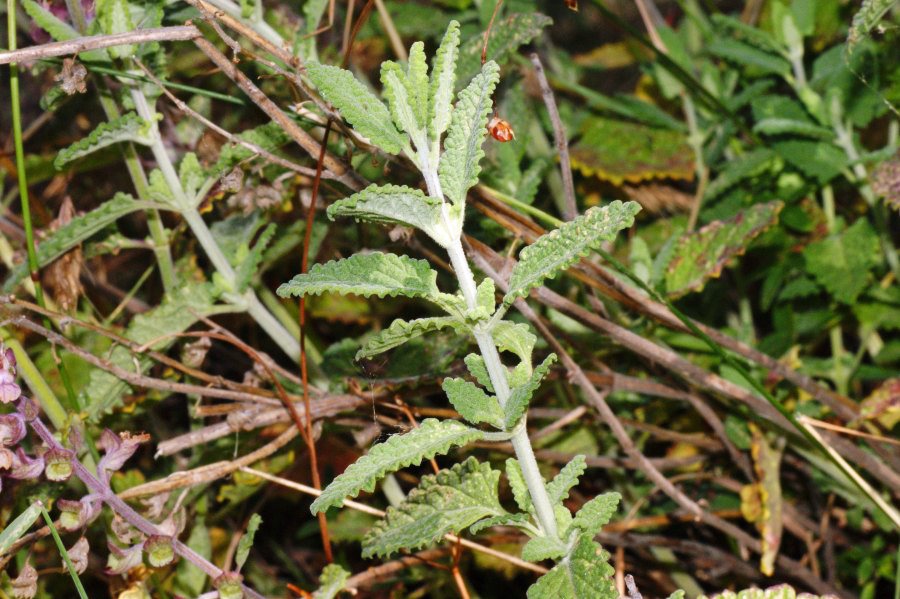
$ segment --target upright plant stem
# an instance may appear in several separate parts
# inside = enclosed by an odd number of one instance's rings
[[[558,537],[555,515],[534,455],[526,426],[521,426],[514,434],[511,441],[531,497],[538,521],[544,534],[552,538]],[[506,369],[502,363],[490,330],[485,328],[477,327],[474,334],[498,401],[501,407],[505,405],[510,395]],[[447,249],[448,254],[462,293],[469,309],[476,308],[476,283],[462,246],[461,239],[454,235],[454,241]],[[444,201],[437,171],[433,168],[422,170],[428,189],[429,195]],[[445,226],[450,229],[444,210]]]
[[[150,147],[158,166],[174,197],[180,212],[215,269],[228,285],[233,287],[237,282],[235,272],[212,233],[184,190],[179,177],[164,145],[155,122],[155,112],[140,89],[132,87],[131,94],[139,116],[152,124],[152,142]],[[241,298],[235,297],[229,298],[238,305],[242,304],[248,313],[290,358],[299,359],[300,347],[298,342],[282,324],[265,308],[252,289],[248,289]]]

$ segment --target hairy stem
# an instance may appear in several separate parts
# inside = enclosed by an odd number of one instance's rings
[[[522,426],[513,436],[511,441],[524,476],[540,527],[545,535],[556,538],[558,534],[554,512],[535,458],[526,427]],[[491,333],[489,329],[476,329],[475,337],[500,406],[505,406],[510,394],[505,367],[502,363]],[[475,279],[466,257],[458,234],[453,234],[451,245],[446,248],[464,298],[470,310],[476,308],[476,286]],[[433,168],[422,169],[429,193],[433,197],[444,200],[437,171]],[[444,223],[448,231],[452,230],[447,217],[446,204],[443,204]]]
[[[152,138],[151,151],[174,197],[179,210],[203,249],[213,266],[229,286],[236,286],[236,273],[193,203],[187,196],[181,184],[179,177],[163,143],[155,122],[155,112],[150,106],[143,92],[135,86],[131,92],[139,116],[152,124]],[[248,313],[289,357],[296,360],[300,354],[299,343],[292,334],[265,308],[252,289],[248,289],[241,300],[232,296],[232,302],[244,307]]]

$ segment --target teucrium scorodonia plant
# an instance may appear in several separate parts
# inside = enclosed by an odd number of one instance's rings
[[[536,339],[527,326],[501,320],[510,303],[569,267],[601,242],[613,239],[617,232],[632,225],[637,204],[616,202],[591,210],[523,250],[501,307],[496,306],[494,282],[487,278],[477,285],[460,242],[467,191],[478,182],[487,122],[499,76],[499,65],[488,61],[452,104],[460,26],[452,21],[437,52],[429,75],[422,44],[413,44],[407,68],[389,61],[382,65],[381,79],[387,106],[345,70],[314,63],[307,65],[310,79],[351,125],[374,145],[391,154],[404,153],[422,173],[428,193],[400,185],[373,186],[329,206],[328,217],[346,216],[379,223],[397,223],[421,230],[447,251],[460,288],[456,295],[439,291],[436,273],[426,261],[385,253],[360,254],[319,265],[279,287],[280,296],[335,292],[379,297],[400,295],[428,300],[444,314],[410,321],[399,320],[367,341],[358,356],[370,357],[432,331],[449,328],[474,338],[479,350],[464,360],[475,383],[458,377],[443,382],[449,401],[466,421],[425,419],[418,428],[377,445],[337,477],[311,506],[314,514],[372,489],[383,475],[477,440],[511,441],[517,456],[507,462],[506,472],[520,513],[509,513],[497,498],[500,472],[471,458],[435,475],[423,477],[419,486],[368,533],[363,542],[364,555],[386,555],[402,549],[415,549],[470,526],[474,532],[492,525],[516,526],[531,537],[522,554],[528,560],[554,559],[558,564],[529,589],[529,597],[616,597],[606,555],[592,539],[616,508],[618,494],[606,494],[589,501],[574,517],[562,504],[586,467],[583,459],[575,459],[547,484],[540,475],[525,426],[528,403],[556,358],[552,354],[534,368],[531,355]],[[515,354],[520,362],[510,369],[500,361],[499,350]]]

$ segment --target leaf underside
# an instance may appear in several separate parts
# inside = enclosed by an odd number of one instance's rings
[[[356,360],[369,358],[399,346],[407,342],[430,332],[434,332],[446,328],[453,328],[457,330],[465,330],[464,325],[456,317],[428,317],[407,321],[400,319],[395,319],[388,328],[378,332],[367,339],[356,355]]]
[[[528,599],[618,599],[618,594],[612,581],[614,570],[607,562],[609,555],[596,542],[592,541],[589,535],[581,535],[569,555],[529,588],[527,594]]]

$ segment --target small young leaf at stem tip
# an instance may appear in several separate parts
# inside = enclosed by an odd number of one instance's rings
[[[491,97],[499,79],[499,66],[492,60],[483,65],[481,73],[474,78],[467,88],[460,92],[452,117],[448,134],[445,140],[445,149],[440,161],[439,174],[442,189],[447,198],[454,204],[463,204],[468,189],[477,183],[480,171],[479,163],[484,154],[482,146],[486,133],[487,120],[492,108],[492,101]]]
[[[344,499],[356,497],[360,491],[373,492],[377,480],[387,474],[447,452],[454,446],[462,446],[483,437],[483,433],[454,420],[441,421],[431,418],[422,421],[419,427],[404,434],[393,435],[386,441],[371,448],[368,454],[359,459],[334,480],[312,504],[311,512],[315,514],[341,503]]]
[[[586,471],[586,460],[584,455],[576,455],[569,463],[565,465],[547,486],[548,493],[551,503],[556,504],[561,504],[568,496],[570,490],[577,485],[579,477]]]
[[[577,513],[573,521],[571,526],[591,535],[597,534],[603,526],[607,524],[615,512],[622,495],[616,492],[611,492],[597,496],[585,503]]]
[[[472,383],[460,378],[446,378],[442,386],[450,402],[463,418],[474,424],[485,422],[499,429],[503,429],[503,413],[495,397],[487,395],[484,391]]]
[[[574,220],[563,224],[561,227],[542,236],[520,252],[519,261],[513,269],[504,303],[511,304],[517,297],[526,297],[531,290],[542,285],[547,278],[553,278],[576,263],[592,249],[599,247],[603,242],[612,240],[620,230],[633,226],[635,216],[640,209],[640,205],[635,202],[623,203],[617,200],[606,206],[592,208]]]
[[[342,567],[336,564],[329,564],[323,569],[319,579],[319,587],[312,595],[312,599],[333,599],[337,597],[344,588],[345,583],[350,576],[350,573]]]
[[[456,65],[460,38],[459,31],[459,22],[451,21],[434,57],[430,80],[428,133],[433,143],[439,143],[440,137],[446,130],[451,118],[451,104],[456,78]]]
[[[507,402],[504,409],[504,426],[508,430],[515,426],[518,421],[523,416],[534,393],[540,385],[541,381],[557,358],[556,354],[551,353],[539,366],[535,368],[529,380],[524,384],[513,389]]]

